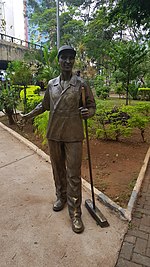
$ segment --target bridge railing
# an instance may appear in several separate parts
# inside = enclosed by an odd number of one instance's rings
[[[0,34],[0,40],[2,40],[13,43],[19,45],[24,46],[31,49],[43,49],[43,46],[38,44],[34,44],[34,43],[22,40],[8,35],[1,33]]]

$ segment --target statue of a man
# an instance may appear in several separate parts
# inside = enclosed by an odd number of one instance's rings
[[[53,205],[53,210],[57,212],[62,210],[67,203],[73,231],[80,234],[84,229],[84,225],[81,218],[81,208],[82,196],[81,175],[82,151],[82,145],[84,137],[83,124],[82,119],[86,119],[94,115],[96,106],[92,92],[88,86],[81,77],[75,75],[72,71],[75,60],[76,52],[74,48],[68,45],[63,45],[58,52],[58,59],[61,72],[59,76],[49,81],[48,86],[43,99],[41,103],[33,110],[30,113],[23,115],[22,119],[26,121],[28,119],[36,116],[47,110],[50,111],[50,114],[47,131],[47,136],[54,179],[56,190],[56,194],[57,198],[55,203]],[[81,92],[83,86],[85,91],[86,108],[83,108]]]

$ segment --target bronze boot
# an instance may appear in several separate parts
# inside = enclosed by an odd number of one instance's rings
[[[84,225],[82,221],[81,217],[73,217],[72,220],[72,230],[76,233],[80,233],[84,231]]]
[[[61,211],[64,207],[66,203],[66,199],[57,199],[55,203],[53,205],[53,210],[56,211]]]

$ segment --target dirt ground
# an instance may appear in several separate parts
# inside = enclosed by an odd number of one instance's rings
[[[149,130],[148,128],[145,135],[146,137],[146,142],[143,143],[140,132],[136,131],[130,138],[124,139],[118,142],[114,141],[106,141],[94,139],[90,140],[90,147],[94,185],[98,189],[104,193],[122,207],[126,207],[143,162],[147,151],[150,144],[150,139]],[[47,145],[42,145],[42,139],[38,136],[34,134],[34,129],[32,123],[29,121],[22,131],[15,125],[9,125],[7,118],[4,116],[0,118],[0,121],[6,125],[19,133],[32,142],[48,154],[49,154]],[[89,176],[88,159],[86,145],[86,141],[84,141],[83,148],[82,175],[85,180],[90,181]]]

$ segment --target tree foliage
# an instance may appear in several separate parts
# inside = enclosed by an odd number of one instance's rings
[[[130,86],[132,80],[134,80],[139,77],[142,73],[141,65],[140,64],[143,60],[147,53],[147,51],[144,45],[139,45],[138,43],[130,41],[122,41],[120,42],[116,42],[114,43],[110,53],[110,57],[112,58],[112,62],[114,65],[114,75],[116,79],[116,81],[121,81],[126,91],[126,103],[128,106],[129,88],[129,84]]]
[[[64,1],[60,0],[60,44],[71,44],[76,48],[77,52],[75,70],[80,70],[84,77],[90,80],[90,84],[94,84],[94,80],[95,76],[100,75],[103,80],[103,89],[115,90],[120,93],[126,92],[127,103],[129,94],[136,99],[139,86],[139,80],[144,81],[143,86],[149,86],[150,70],[150,57],[145,55],[149,49],[149,44],[146,38],[149,31],[149,25],[150,19],[149,14],[150,10],[148,1],[140,0],[91,0],[81,1],[83,0],[69,0]],[[50,0],[28,0],[28,11],[29,23],[31,31],[30,37],[33,41],[48,42],[47,51],[45,49],[43,58],[41,61],[41,67],[35,77],[37,80],[44,79],[46,82],[58,74],[58,67],[56,55],[56,34],[57,30],[56,19],[56,1]],[[97,86],[99,92],[101,86]]]
[[[36,78],[38,82],[42,81],[43,82],[46,87],[48,82],[48,81],[53,78],[57,76],[59,73],[59,69],[57,55],[57,50],[55,46],[50,52],[48,48],[48,47],[45,46],[43,50],[43,59],[44,59],[40,69],[38,73]]]
[[[122,28],[122,26],[130,23],[131,24],[135,27],[140,28],[141,25],[142,27],[142,29],[146,31],[146,35],[148,34],[149,36],[150,32],[150,1],[140,0],[117,0],[115,4],[110,13],[110,20],[113,22],[117,22]]]
[[[94,61],[97,61],[97,63],[102,64],[104,63],[104,58],[107,53],[109,45],[114,35],[114,34],[113,30],[110,30],[107,18],[107,12],[106,8],[101,8],[103,9],[99,9],[94,16],[94,19],[88,24],[86,34],[84,38],[84,41],[86,45],[88,54]]]

